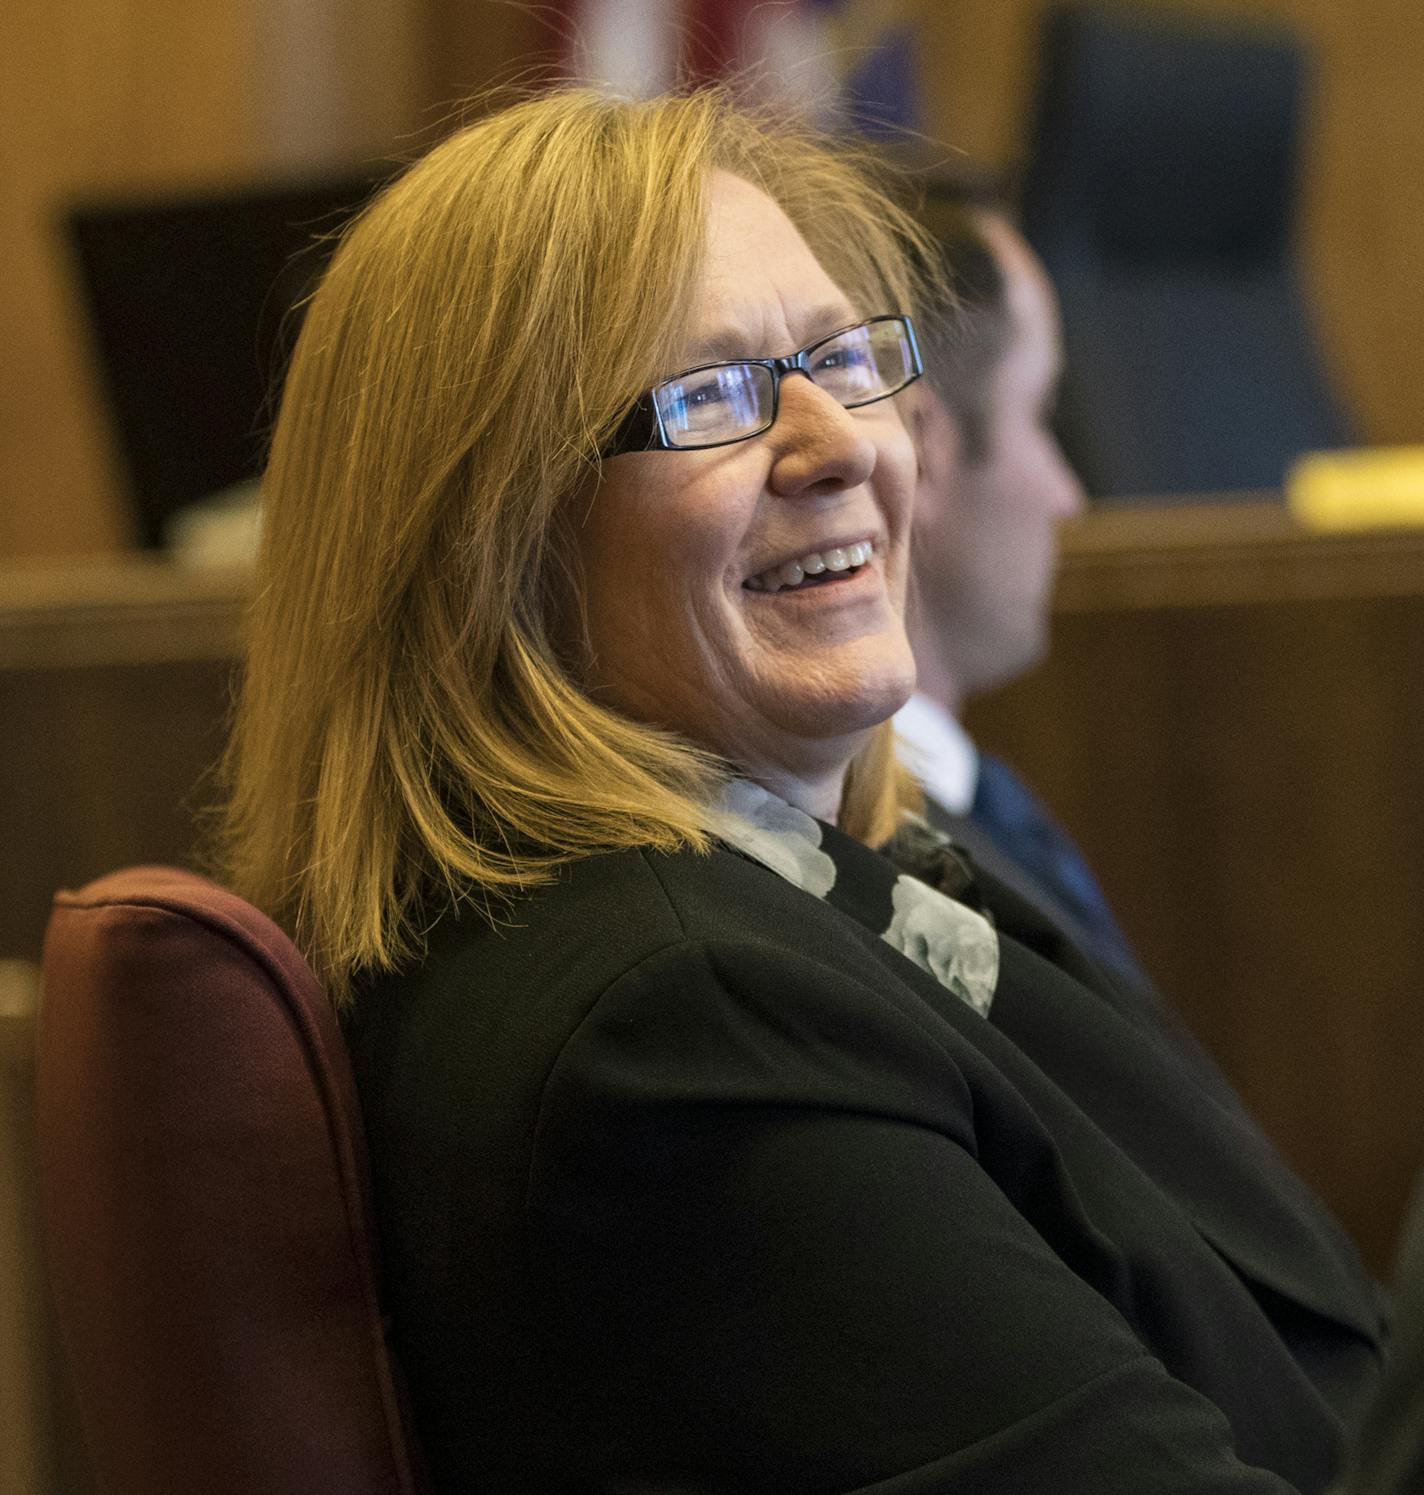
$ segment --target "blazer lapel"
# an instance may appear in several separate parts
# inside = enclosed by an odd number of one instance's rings
[[[1383,1298],[1364,1272],[1352,1243],[1316,1197],[1288,1169],[1205,1052],[1153,993],[1131,991],[1091,960],[1044,912],[977,866],[980,897],[1000,932],[1000,977],[987,1020],[1031,1062],[1185,1214],[1198,1233],[1245,1278],[1377,1342],[1381,1333]],[[828,826],[823,844],[836,861],[837,879],[828,900],[876,935],[898,871],[888,859]],[[948,992],[907,961],[895,969],[958,1027],[966,1018]]]
[[[1382,1298],[1361,1267],[1352,1243],[1316,1197],[1291,1172],[1206,1057],[1164,1024],[1132,1020],[1097,992],[1046,969],[1033,954],[1006,939],[991,1020],[1063,1090],[1187,1214],[1201,1235],[1247,1278],[1377,1341],[1380,1335]]]

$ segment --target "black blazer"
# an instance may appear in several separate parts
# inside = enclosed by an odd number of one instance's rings
[[[705,856],[625,852],[586,859],[492,927],[474,913],[442,922],[419,969],[374,983],[358,1000],[349,1029],[373,1157],[395,1343],[439,1489],[451,1492],[764,1492],[768,1495],[1271,1495],[1322,1490],[1336,1466],[1343,1418],[1375,1378],[1379,1300],[1344,1236],[1274,1154],[1206,1059],[1149,1005],[1107,981],[1027,905],[989,880],[987,898],[1003,933],[1000,981],[987,1022],[854,919],[729,850]]]

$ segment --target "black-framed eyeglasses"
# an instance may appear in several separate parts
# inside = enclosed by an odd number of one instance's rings
[[[687,369],[654,386],[639,398],[603,452],[604,457],[654,449],[697,450],[739,442],[768,430],[778,417],[780,380],[791,373],[802,373],[848,409],[868,405],[899,392],[921,375],[923,366],[911,318],[902,314],[876,316],[824,336],[796,353],[784,357],[716,362]]]

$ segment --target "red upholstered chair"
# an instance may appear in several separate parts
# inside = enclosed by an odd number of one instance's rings
[[[57,895],[45,945],[37,1063],[37,1109],[41,1210],[58,1317],[99,1488],[107,1495],[412,1495],[422,1490],[378,1307],[368,1171],[352,1077],[337,1023],[311,970],[287,937],[258,910],[204,879],[170,868],[139,866]]]

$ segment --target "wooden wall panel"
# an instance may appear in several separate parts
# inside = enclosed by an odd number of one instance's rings
[[[109,564],[0,572],[0,722],[0,821],[12,854],[0,862],[0,958],[37,959],[52,894],[133,862],[194,863],[217,791],[210,776],[225,740],[233,664],[238,652],[239,613],[251,579],[244,573],[183,569],[136,558]]]
[[[1424,1158],[1424,1120],[1414,1099],[1424,1058],[1424,853],[1416,774],[1424,742],[1424,689],[1418,686],[1424,623],[1417,605],[1384,597],[1329,603],[1302,598],[1211,608],[1169,606],[1125,617],[1087,609],[1060,611],[1049,665],[975,708],[972,720],[985,741],[1022,765],[1081,839],[1151,968],[1213,1049],[1270,1132],[1356,1235],[1377,1271],[1386,1269],[1409,1179]],[[1302,245],[1323,344],[1367,440],[1424,442],[1424,108],[1424,8],[1414,0],[1138,0],[1146,6],[1275,20],[1295,26],[1314,49],[1317,95],[1306,144]],[[953,6],[926,6],[925,84],[931,133],[1001,167],[1022,154],[1036,79],[1038,29],[1049,0],[957,0]],[[1082,709],[1111,682],[1113,713],[1099,717]]]
[[[1419,79],[1424,78],[1424,8],[1414,0],[1136,0],[1141,8],[1263,19],[1293,26],[1311,47],[1317,68],[1316,108],[1308,129],[1303,216],[1303,252],[1326,355],[1367,440],[1389,442],[1424,440],[1424,253],[1424,120]],[[956,0],[953,5],[923,4],[922,80],[930,134],[999,167],[1009,165],[1023,153],[1036,78],[1039,27],[1051,0]]]
[[[0,960],[0,1402],[0,1490],[7,1495],[96,1495],[44,1275],[38,1203],[34,1124],[34,1034],[40,970],[28,962]]]
[[[206,186],[271,170],[288,170],[399,152],[420,121],[425,89],[425,13],[415,0],[102,0],[76,6],[9,0],[0,8],[0,224],[6,267],[0,294],[0,559],[113,552],[131,542],[120,475],[90,357],[78,295],[59,232],[58,212],[72,198]]]
[[[140,861],[192,865],[199,853],[207,812],[218,798],[210,776],[224,743],[231,661],[165,661],[0,671],[0,717],[17,728],[0,742],[1,806],[10,855],[0,864],[0,955],[37,957],[54,890],[77,886],[114,868]]]
[[[0,242],[5,249],[6,273],[0,281],[0,335],[6,354],[0,366],[0,556],[72,554],[113,549],[129,539],[113,460],[56,217],[64,202],[75,194],[239,172],[251,163],[254,121],[245,81],[251,76],[249,38],[240,0],[213,0],[200,7],[173,0],[93,0],[82,6],[49,5],[37,0],[9,0],[0,10],[0,156]]]
[[[980,742],[1018,765],[1077,837],[1149,971],[1219,1060],[1265,1128],[1361,1244],[1376,1271],[1386,1271],[1411,1178],[1424,1160],[1424,1111],[1417,1102],[1424,1047],[1424,807],[1418,792],[1418,764],[1424,760],[1424,609],[1419,596],[1340,596],[1134,610],[1087,608],[1057,613],[1050,660],[1033,675],[973,705],[969,721]]]
[[[551,50],[559,21],[556,7],[514,5],[491,0],[424,0],[426,125],[433,133],[460,115],[464,101],[483,94],[493,86],[534,81]]]
[[[426,98],[425,66],[426,30],[424,13],[415,0],[245,0],[254,27],[252,74],[248,82],[259,109],[258,156],[261,165],[309,167],[404,155],[417,135]]]

